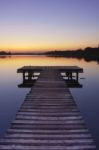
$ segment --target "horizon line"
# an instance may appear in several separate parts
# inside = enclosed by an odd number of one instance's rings
[[[1,52],[3,51],[8,53],[9,52],[13,54],[26,53],[41,53],[53,51],[72,51],[79,50],[83,50],[89,47],[92,48],[99,48],[99,43],[98,46],[94,47],[88,46],[84,48],[79,48],[75,49],[77,48],[73,49],[54,49],[50,50],[52,49],[48,50],[47,49],[45,50],[15,50],[15,51],[8,49],[0,49],[0,53]]]

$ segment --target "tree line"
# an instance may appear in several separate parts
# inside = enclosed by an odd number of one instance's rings
[[[48,56],[62,57],[77,58],[82,59],[83,58],[88,61],[89,59],[89,61],[92,60],[98,60],[99,62],[99,47],[91,48],[93,47],[88,47],[86,48],[82,50],[83,49],[74,50],[70,50],[60,51],[62,50],[56,51],[51,51],[44,53]]]

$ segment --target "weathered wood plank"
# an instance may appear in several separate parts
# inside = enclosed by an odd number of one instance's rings
[[[30,134],[34,134],[32,135],[37,134],[43,134],[41,135],[50,134],[48,135],[53,134],[54,135],[55,133],[55,135],[59,134],[62,135],[67,134],[65,135],[72,134],[77,134],[75,133],[80,134],[84,134],[82,133],[87,134],[89,134],[89,132],[87,128],[85,129],[77,129],[63,130],[47,130],[49,129],[45,130],[35,130],[27,129],[29,130],[25,129],[27,130],[23,129],[19,130],[21,129],[11,129],[11,128],[7,130],[8,135],[9,134],[21,133],[24,134],[22,133],[27,134],[25,133]]]
[[[93,145],[87,145],[81,144],[83,145],[77,145],[63,146],[55,145],[57,146],[51,146],[53,145],[47,146],[38,145],[40,146],[34,146],[28,145],[28,146],[17,144],[18,145],[13,144],[15,145],[0,145],[0,149],[3,150],[96,150],[96,147]]]
[[[32,146],[39,145],[37,146],[42,145],[47,145],[48,146],[52,145],[56,145],[56,144],[60,146],[61,144],[61,146],[65,146],[69,145],[68,146],[72,145],[76,145],[75,146],[79,144],[90,145],[94,144],[93,143],[93,140],[91,139],[78,139],[80,138],[76,139],[77,138],[73,139],[63,140],[65,139],[61,140],[53,139],[48,140],[50,139],[43,140],[39,139],[41,140],[29,139],[8,139],[4,138],[6,139],[1,139],[0,142],[0,144],[6,144],[4,145],[9,144],[13,144],[28,145],[34,145]]]

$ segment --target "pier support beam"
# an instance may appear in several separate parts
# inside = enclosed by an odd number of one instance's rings
[[[68,79],[68,80],[72,80],[73,76],[72,77],[72,72],[65,72],[66,76]]]
[[[77,83],[79,79],[79,74],[80,73],[76,72],[76,79]]]
[[[33,72],[28,72],[28,80],[31,81],[33,76]]]
[[[25,82],[25,72],[23,72],[23,82]]]

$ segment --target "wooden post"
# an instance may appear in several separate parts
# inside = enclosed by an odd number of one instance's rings
[[[66,72],[66,76],[68,79],[69,81],[69,72]]]
[[[28,72],[28,80],[32,80],[33,72]]]
[[[76,81],[80,80],[79,79],[79,74],[80,73],[76,72]]]
[[[68,78],[68,80],[72,80],[72,72],[67,72],[66,75]]]
[[[25,72],[23,72],[23,83],[25,80]]]
[[[72,79],[72,73],[71,71],[70,75],[71,81]]]

